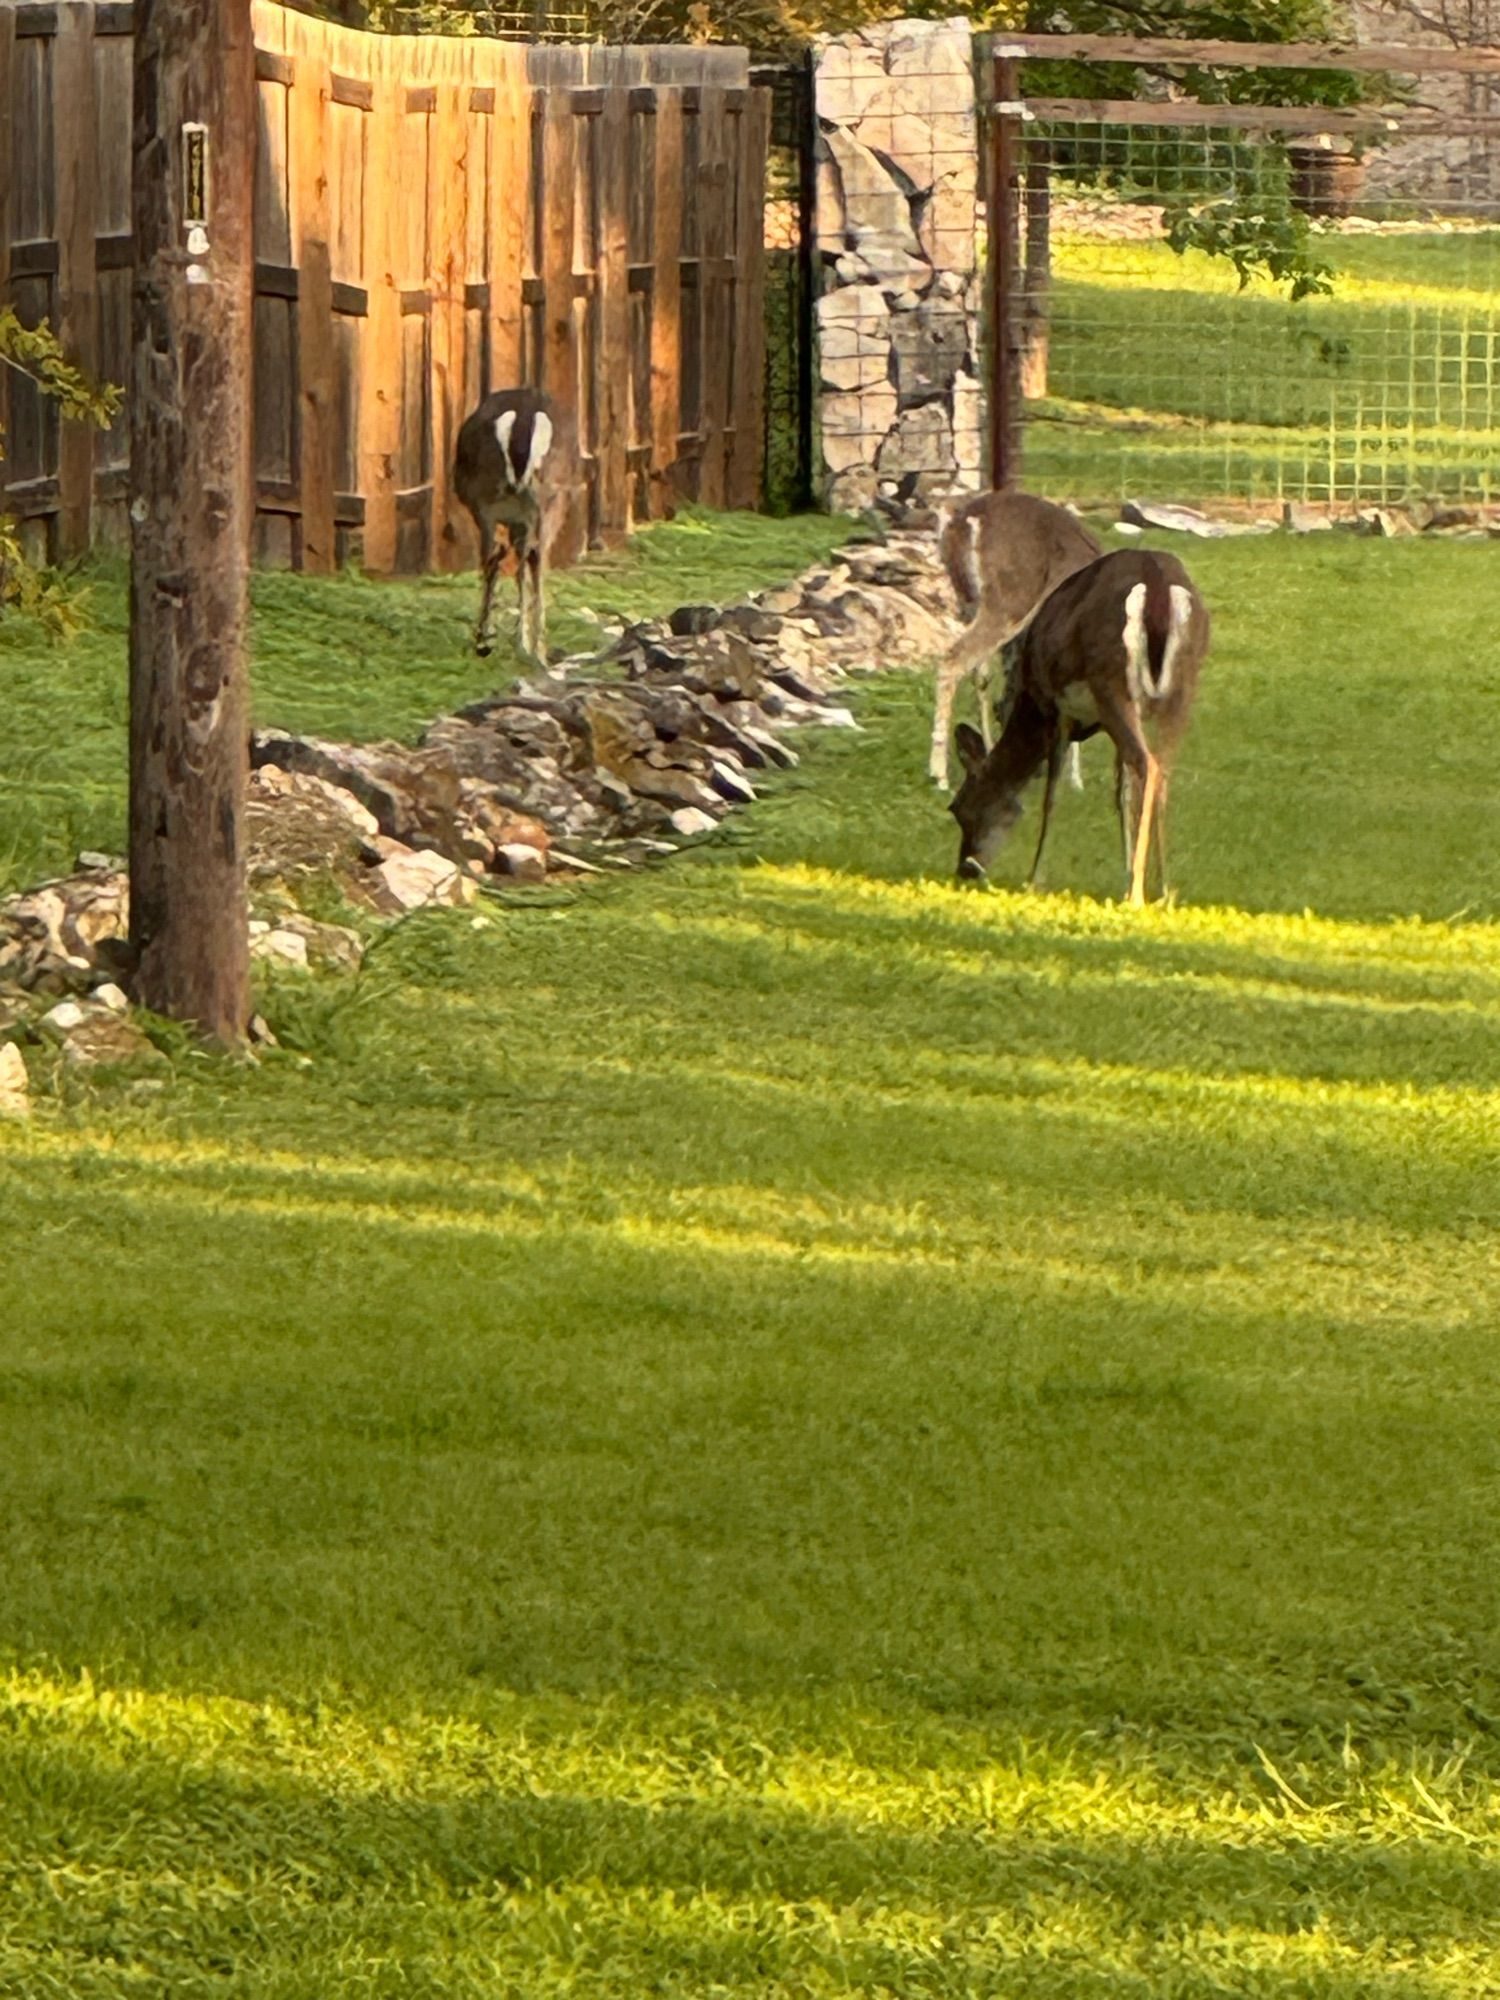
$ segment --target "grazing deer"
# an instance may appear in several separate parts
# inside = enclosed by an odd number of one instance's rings
[[[1017,696],[997,745],[988,752],[978,732],[961,725],[957,738],[967,776],[950,809],[961,827],[960,876],[982,879],[1002,841],[1021,814],[1020,794],[1038,771],[1046,771],[1039,836],[1028,883],[1036,880],[1058,777],[1069,743],[1105,731],[1116,750],[1116,800],[1123,833],[1128,901],[1143,904],[1150,844],[1154,831],[1164,894],[1166,869],[1164,823],[1169,773],[1190,712],[1210,633],[1209,616],[1183,564],[1172,554],[1125,549],[1105,556],[1061,582],[1029,625],[1021,645]]]
[[[960,605],[971,622],[938,666],[929,772],[935,783],[946,788],[949,781],[949,734],[956,689],[972,673],[980,683],[982,729],[986,749],[994,743],[988,675],[995,656],[1024,629],[1051,592],[1063,579],[1096,560],[1103,553],[1100,543],[1068,510],[1053,503],[1021,492],[999,491],[976,496],[951,513],[940,530],[940,554]]]
[[[494,531],[502,525],[515,553],[519,616],[518,639],[521,650],[540,665],[545,663],[545,559],[554,528],[557,504],[565,492],[569,457],[568,442],[554,402],[539,389],[524,387],[490,393],[464,422],[457,437],[453,470],[453,489],[474,519],[480,537],[483,589],[474,643],[480,657],[488,656],[494,644],[493,597],[505,551]]]

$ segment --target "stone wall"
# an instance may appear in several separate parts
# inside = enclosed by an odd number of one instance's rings
[[[1479,219],[1494,219],[1500,212],[1500,145],[1483,136],[1417,137],[1368,152],[1363,197],[1368,200],[1409,202]],[[1500,42],[1500,0],[1350,0],[1350,21],[1357,41],[1372,46],[1470,47]],[[1415,102],[1423,107],[1456,116],[1500,117],[1500,92],[1494,77],[1426,73],[1416,79]]]
[[[976,244],[977,144],[970,23],[960,16],[946,21],[891,21],[819,42],[816,69],[819,171],[817,225],[823,291],[818,303],[821,435],[829,505],[859,510],[879,495],[923,498],[980,487],[984,425],[979,373],[979,292]]]

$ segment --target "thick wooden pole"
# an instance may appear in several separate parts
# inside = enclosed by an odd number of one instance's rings
[[[1021,164],[1019,86],[1019,63],[1002,55],[993,64],[993,99],[990,109],[989,173],[987,190],[988,280],[990,484],[995,491],[1018,484],[1021,454],[1020,310],[1021,277],[1019,216]]]
[[[243,819],[248,757],[246,646],[248,541],[251,517],[251,298],[256,89],[249,0],[135,0],[133,167],[134,280],[131,378],[130,831],[131,937],[137,953],[135,998],[226,1046],[242,1042],[250,1013]]]

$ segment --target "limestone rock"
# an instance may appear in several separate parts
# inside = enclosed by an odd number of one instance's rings
[[[713,815],[694,807],[681,807],[671,813],[669,822],[673,829],[685,838],[693,838],[713,831],[717,823]]]
[[[272,926],[264,920],[252,920],[249,925],[249,952],[253,960],[306,971],[309,967],[308,946],[304,937],[290,930]]]
[[[531,844],[517,841],[500,844],[497,850],[497,869],[513,879],[536,882],[544,881],[547,875],[548,857],[545,851]]]
[[[30,1111],[29,1077],[22,1052],[16,1042],[8,1041],[0,1045],[0,1117],[26,1117]]]
[[[477,893],[473,881],[453,860],[427,850],[400,850],[389,853],[375,871],[370,893],[376,908],[390,914],[401,914],[426,906],[460,906],[474,902]]]
[[[859,323],[843,323],[835,321],[824,327],[818,343],[820,374],[825,387],[846,391],[858,391],[888,382],[891,368],[891,344],[883,330],[868,330]]]
[[[877,387],[858,393],[827,397],[821,410],[825,461],[837,473],[858,465],[873,465],[897,413],[897,394],[893,387]]]
[[[912,226],[908,192],[871,150],[835,125],[820,133],[820,148],[825,148],[837,172],[844,230],[861,244],[870,234],[887,238],[916,258],[921,250]]]

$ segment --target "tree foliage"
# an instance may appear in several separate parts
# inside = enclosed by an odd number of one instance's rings
[[[44,395],[56,402],[63,419],[107,426],[121,408],[121,391],[113,386],[95,384],[68,360],[45,319],[34,329],[25,328],[10,305],[0,305],[0,364],[32,381]],[[57,636],[66,636],[76,625],[78,599],[55,574],[28,563],[13,521],[0,514],[0,614],[9,608],[35,617]],[[0,430],[0,458],[3,454],[3,434]]]

